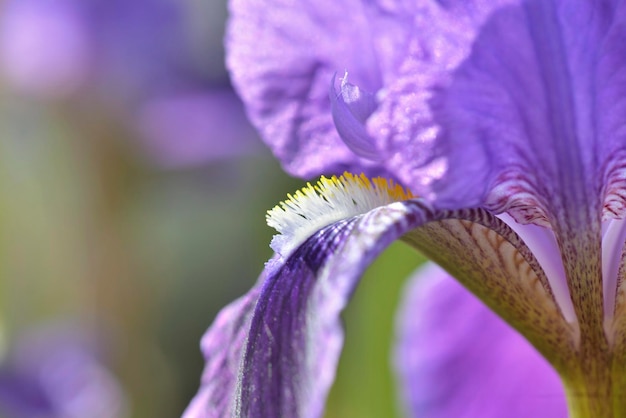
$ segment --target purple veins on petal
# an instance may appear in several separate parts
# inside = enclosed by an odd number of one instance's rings
[[[339,354],[343,338],[340,316],[363,270],[400,232],[392,227],[401,221],[404,211],[399,208],[379,208],[365,215],[337,221],[322,228],[284,257],[274,258],[267,266],[256,287],[241,301],[223,311],[203,339],[203,351],[207,361],[200,390],[186,412],[185,418],[210,418],[228,415],[251,417],[283,416],[308,418],[321,417],[328,391],[334,379]]]
[[[201,349],[206,362],[202,377],[199,391],[183,414],[183,418],[215,418],[226,417],[234,415],[234,397],[239,376],[240,362],[248,332],[253,311],[259,295],[261,284],[265,274],[263,274],[256,285],[249,292],[220,311],[214,322],[203,337],[201,343]]]
[[[445,272],[435,265],[429,265],[421,269],[407,287],[398,319],[395,358],[395,367],[402,384],[402,399],[410,416],[418,418],[495,418],[505,417],[567,418],[567,410],[564,392],[558,376],[552,368],[526,340]]]
[[[623,99],[614,100],[623,91],[626,74],[626,53],[616,45],[624,36],[625,6],[601,7],[595,2],[565,2],[532,0],[501,8],[492,14],[475,38],[471,52],[455,71],[450,84],[434,101],[435,118],[442,127],[441,149],[448,159],[450,169],[436,186],[442,204],[454,205],[461,201],[483,203],[496,212],[509,211],[519,222],[560,223],[566,216],[572,223],[588,224],[604,212],[604,217],[619,215],[623,201],[619,189],[625,184],[618,168],[624,164],[623,128],[626,112]],[[468,153],[473,156],[474,163],[468,163]]]
[[[350,223],[343,222],[322,230],[296,250],[287,260],[276,258],[270,262],[256,286],[245,296],[223,310],[203,338],[202,347],[206,362],[200,390],[184,414],[184,418],[215,418],[227,416],[264,417],[272,416],[311,417],[321,416],[327,392],[333,380],[342,337],[337,310],[344,306],[348,291],[344,289],[324,293],[318,281],[318,271],[350,231]],[[321,325],[310,316],[310,312],[325,308],[335,320]]]
[[[271,11],[259,0],[236,0],[231,3],[232,16],[227,37],[229,69],[253,121],[288,171],[303,177],[345,169],[386,172],[420,195],[435,200],[438,207],[455,208],[486,205],[497,213],[508,211],[519,221],[546,224],[565,214],[583,222],[603,211],[605,217],[618,217],[625,206],[623,168],[626,157],[623,137],[626,108],[623,91],[626,78],[626,56],[623,47],[626,5],[603,6],[591,1],[566,2],[537,0],[423,2],[350,2],[340,11],[325,2],[286,3],[277,0]],[[361,113],[345,103],[344,93],[332,96],[333,110],[325,93],[334,73],[346,69],[351,75],[353,91],[369,92],[376,97],[376,105]]]
[[[515,232],[502,221],[482,209],[455,211],[436,211],[421,199],[407,199],[405,191],[393,189],[386,191],[398,197],[396,202],[381,204],[380,188],[385,182],[365,183],[359,176],[326,180],[327,190],[318,189],[327,200],[340,199],[335,196],[350,188],[362,190],[363,195],[350,201],[351,205],[363,204],[364,211],[320,226],[295,248],[280,246],[281,254],[270,262],[258,284],[242,303],[227,308],[209,330],[203,342],[207,365],[199,393],[184,418],[211,417],[225,413],[240,417],[282,416],[312,418],[321,416],[328,391],[333,381],[343,338],[340,315],[366,267],[393,241],[400,238],[429,255],[452,271],[487,303],[520,329],[545,355],[558,363],[558,355],[570,356],[577,330],[565,320],[537,261]],[[289,220],[307,211],[306,199],[319,203],[313,185],[269,214],[282,236],[299,239],[298,225]]]
[[[354,283],[343,284],[332,292],[322,287],[334,285],[319,279],[319,270],[342,243],[353,227],[353,222],[339,222],[320,231],[300,247],[285,262],[275,274],[270,275],[263,285],[251,323],[242,363],[238,402],[236,409],[239,415],[249,417],[284,416],[297,417],[319,417],[323,410],[326,396],[335,375],[336,365],[343,337],[339,321],[339,311],[345,304]]]

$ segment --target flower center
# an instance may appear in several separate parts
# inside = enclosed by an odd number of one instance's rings
[[[393,181],[379,177],[370,180],[364,173],[358,176],[346,172],[340,177],[334,176],[330,178],[322,177],[314,186],[310,183],[293,195],[289,194],[287,199],[267,212],[266,220],[268,225],[277,230],[279,234],[274,236],[270,245],[274,251],[284,257],[288,255],[308,238],[322,228],[340,220],[360,215],[378,207],[399,201],[411,199],[415,197],[412,193]]]

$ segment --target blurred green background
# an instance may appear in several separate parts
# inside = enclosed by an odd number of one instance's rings
[[[271,254],[268,244],[274,231],[265,225],[265,212],[304,183],[288,177],[245,121],[242,109],[232,94],[224,65],[222,39],[227,12],[224,0],[182,1],[126,0],[4,0],[0,14],[0,231],[1,348],[2,359],[24,332],[55,322],[77,323],[102,338],[107,348],[106,364],[119,381],[126,398],[128,417],[178,417],[197,390],[203,363],[199,349],[200,338],[220,308],[249,289]],[[389,351],[393,340],[393,313],[405,279],[420,261],[418,254],[396,243],[371,267],[345,315],[347,338],[336,384],[331,393],[326,417],[399,417]]]

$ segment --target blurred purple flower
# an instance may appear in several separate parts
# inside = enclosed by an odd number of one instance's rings
[[[167,167],[195,164],[248,152],[254,152],[258,138],[244,116],[242,107],[228,85],[222,59],[221,43],[212,44],[212,39],[204,40],[201,25],[193,25],[198,6],[189,3],[166,0],[7,0],[0,16],[0,74],[14,90],[39,98],[52,99],[76,99],[81,107],[85,98],[105,105],[94,107],[100,110],[106,109],[137,135],[147,154],[157,162]],[[210,4],[209,11],[218,16],[223,4],[217,2]]]
[[[12,349],[10,355],[0,367],[0,416],[8,418],[80,418],[84,417],[105,418],[121,418],[126,416],[126,399],[116,379],[104,366],[98,358],[98,350],[79,328],[55,326],[47,329],[34,331],[22,337]]]
[[[138,119],[138,127],[143,145],[150,156],[162,166],[171,168],[201,164],[208,161],[255,153],[260,151],[261,143],[256,133],[246,118],[240,101],[230,88],[214,89],[209,93],[199,93],[183,95],[151,101],[141,109]]]
[[[386,174],[419,195],[419,199],[390,181],[346,174],[308,186],[268,213],[268,224],[280,232],[271,243],[276,254],[251,292],[224,310],[204,337],[202,347],[207,362],[200,389],[185,418],[230,416],[247,417],[320,417],[334,375],[342,341],[340,315],[366,266],[393,241],[401,238],[441,266],[518,331],[547,359],[563,378],[571,411],[581,417],[615,417],[614,412],[626,410],[626,311],[623,246],[626,236],[625,220],[626,98],[626,3],[596,0],[390,1],[333,3],[232,0],[228,36],[228,62],[235,85],[246,105],[251,119],[288,171],[304,177],[347,170]],[[493,332],[494,345],[502,337]],[[339,81],[334,74],[347,70]],[[424,393],[412,393],[417,402]]]
[[[141,0],[129,2],[121,0],[104,1],[100,0],[10,0],[4,3],[0,36],[3,72],[8,82],[27,92],[37,95],[64,96],[86,90],[99,95],[102,100],[133,100],[165,90],[182,81],[185,62],[182,7],[166,0]]]
[[[46,96],[62,96],[76,89],[85,82],[92,58],[90,54],[89,25],[81,16],[80,9],[69,2],[17,1],[8,1],[4,3],[0,33],[0,48],[3,77],[20,90]]]
[[[101,100],[137,100],[174,87],[185,81],[184,71],[189,70],[186,60],[182,7],[169,0],[138,0],[129,2],[122,0],[8,0],[4,5],[0,38],[1,68],[9,83],[36,95],[60,96],[81,93],[97,94]]]

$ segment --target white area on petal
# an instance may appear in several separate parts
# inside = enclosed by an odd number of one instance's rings
[[[612,320],[614,313],[616,298],[619,268],[620,266],[624,244],[626,240],[626,219],[612,219],[604,222],[607,224],[602,241],[602,266],[605,318]]]
[[[272,249],[283,257],[287,257],[290,253],[311,236],[322,228],[340,220],[349,218],[363,214],[375,208],[399,201],[414,198],[410,191],[406,191],[399,185],[390,180],[382,178],[375,178],[371,180],[363,174],[356,176],[349,173],[345,173],[339,177],[334,176],[330,178],[323,177],[314,185],[309,184],[267,212],[267,224],[277,230],[279,234],[275,235],[270,245]]]
[[[564,317],[568,322],[573,323],[577,321],[567,283],[565,271],[563,264],[559,247],[552,229],[533,224],[521,224],[516,221],[509,215],[505,213],[497,215],[497,216],[514,230],[520,237],[535,257],[542,268],[551,286],[554,297],[560,308]]]

